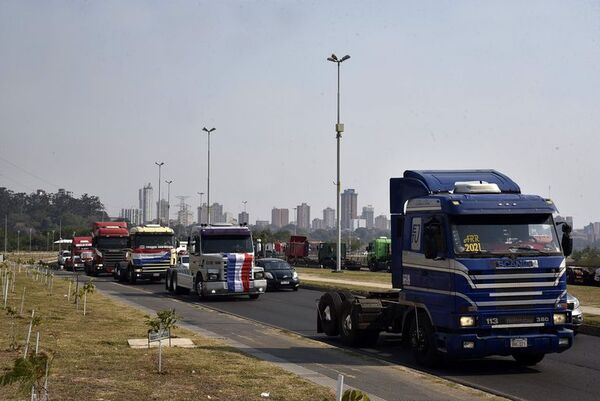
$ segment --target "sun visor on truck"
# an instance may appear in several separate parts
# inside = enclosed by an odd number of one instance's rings
[[[482,181],[491,184],[496,184],[502,193],[506,193],[521,194],[520,187],[512,180],[507,176],[495,170],[447,170],[443,171],[433,170],[408,170],[404,172],[404,178],[412,178],[421,181],[428,188],[431,193],[440,193],[449,192],[453,190],[457,182],[471,182]]]
[[[403,214],[405,202],[415,197],[427,196],[430,192],[429,190],[422,181],[412,178],[390,178],[390,214]]]

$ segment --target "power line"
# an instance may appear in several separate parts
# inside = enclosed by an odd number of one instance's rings
[[[19,170],[45,183],[53,186],[57,188],[61,187],[60,186],[45,179],[35,174],[30,172],[14,163],[4,157],[0,155],[0,160],[1,160]]]

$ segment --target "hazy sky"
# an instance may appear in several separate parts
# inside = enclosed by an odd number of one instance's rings
[[[342,121],[347,128],[342,141],[342,187],[357,189],[359,208],[372,203],[377,214],[389,214],[388,179],[410,169],[497,168],[517,181],[524,192],[553,196],[562,215],[573,215],[577,227],[600,219],[600,145],[600,3],[596,1],[499,1],[495,2],[441,1],[12,1],[0,0],[0,185],[28,193],[39,187],[54,192],[59,187],[100,196],[112,216],[123,207],[138,207],[137,190],[150,181],[157,191],[158,170],[154,161],[164,161],[163,179],[172,179],[171,198],[173,213],[176,195],[190,195],[189,202],[196,208],[200,192],[206,192],[207,138],[201,127],[217,127],[211,138],[211,199],[237,215],[246,199],[251,220],[269,219],[272,206],[291,208],[305,201],[311,206],[311,218],[322,217],[322,208],[335,206],[335,157],[336,67],[326,56],[350,54],[352,58],[342,64]]]

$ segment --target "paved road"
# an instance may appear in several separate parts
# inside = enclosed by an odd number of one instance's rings
[[[476,361],[461,362],[426,372],[481,389],[487,389],[497,394],[503,394],[515,399],[534,400],[563,400],[567,398],[579,400],[598,400],[600,392],[600,358],[597,353],[600,348],[600,338],[578,334],[573,348],[562,354],[548,355],[538,366],[531,368],[523,368],[516,365],[511,358],[497,357]],[[316,301],[322,292],[305,289],[295,292],[276,292],[264,294],[258,301],[231,298],[198,302],[194,295],[179,297],[183,301],[198,303],[209,308],[237,315],[276,327],[292,331],[306,337],[339,346],[338,342],[316,333]],[[383,335],[377,346],[370,349],[362,349],[361,351],[399,365],[419,369],[413,362],[409,351],[399,346],[399,340],[396,336]],[[102,289],[109,289],[126,297],[127,287],[111,283],[110,279],[100,278],[96,284]],[[163,284],[148,284],[139,284],[140,289],[159,295],[168,296]]]

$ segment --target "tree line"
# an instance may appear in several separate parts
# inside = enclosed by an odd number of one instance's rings
[[[31,250],[44,250],[51,249],[53,240],[64,238],[72,238],[73,234],[80,235],[88,235],[91,230],[91,222],[108,219],[104,206],[98,197],[86,194],[76,198],[65,192],[49,193],[42,191],[29,194],[20,192],[16,193],[4,187],[0,187],[0,242],[0,251],[4,251],[4,239],[7,235],[7,251],[29,250],[31,237]],[[5,222],[9,228],[5,231]]]

